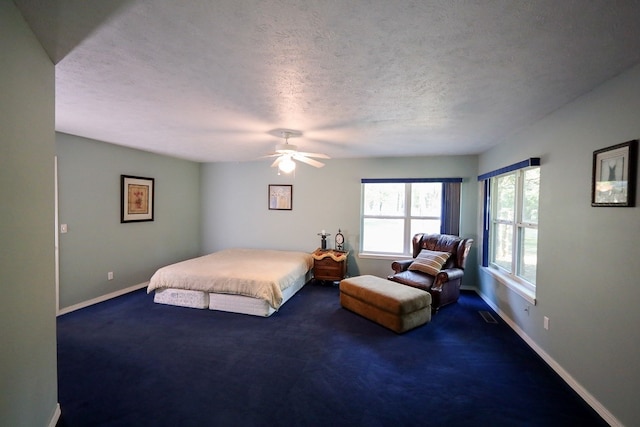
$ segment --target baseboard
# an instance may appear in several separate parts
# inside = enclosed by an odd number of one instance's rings
[[[56,427],[61,415],[61,410],[60,405],[61,404],[57,403],[52,417],[49,423],[48,427]]]
[[[577,381],[556,361],[540,347],[509,317],[501,310],[487,297],[478,290],[473,289],[524,341],[586,402],[590,406],[610,425],[616,427],[623,427],[623,424],[612,414],[592,395]]]
[[[58,310],[57,316],[63,315],[101,302],[138,290],[147,286],[149,282],[145,282],[136,285],[107,294],[84,302],[80,303]]]

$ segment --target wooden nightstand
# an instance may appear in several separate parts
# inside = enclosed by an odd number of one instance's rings
[[[332,250],[327,250],[317,249],[312,255],[314,259],[314,279],[321,281],[329,281],[334,282],[339,281],[345,278],[347,273],[347,260],[348,252]]]

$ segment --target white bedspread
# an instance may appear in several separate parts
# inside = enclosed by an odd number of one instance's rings
[[[282,302],[282,291],[291,285],[298,278],[313,267],[313,259],[311,255],[303,252],[249,249],[228,249],[160,268],[152,277],[147,288],[147,294],[156,289],[167,288],[187,289],[215,293],[236,294],[263,299],[275,309],[279,308]]]

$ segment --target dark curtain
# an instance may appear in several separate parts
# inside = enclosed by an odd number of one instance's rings
[[[461,182],[443,182],[443,199],[441,233],[444,234],[459,235],[460,213],[460,206],[461,186]]]

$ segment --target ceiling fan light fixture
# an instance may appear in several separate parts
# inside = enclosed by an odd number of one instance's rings
[[[279,162],[278,167],[280,171],[287,174],[292,172],[296,168],[296,164],[295,163],[290,156],[287,155]]]
[[[302,132],[299,131],[283,129],[284,130],[277,130],[279,136],[284,137],[284,144],[277,144],[274,152],[263,157],[276,158],[271,167],[278,167],[278,174],[283,173],[288,174],[292,172],[296,169],[296,160],[320,169],[325,164],[312,158],[318,158],[329,159],[330,157],[324,154],[318,153],[301,152],[296,145],[289,144],[289,138],[302,136]],[[268,132],[275,135],[276,130]]]

